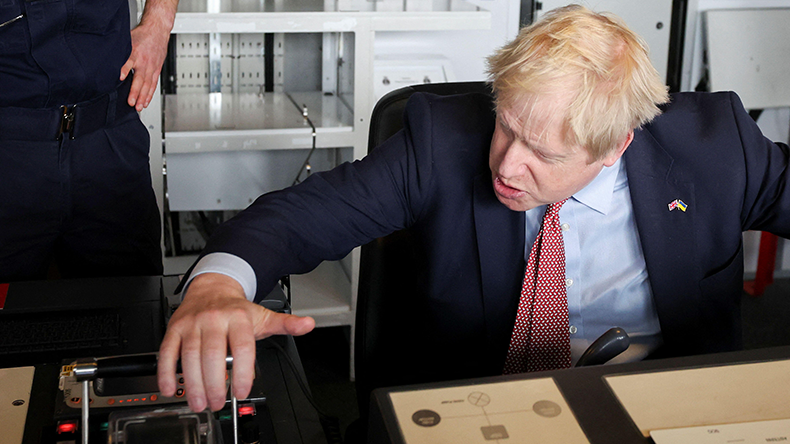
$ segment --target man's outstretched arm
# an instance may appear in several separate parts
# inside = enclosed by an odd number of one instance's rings
[[[207,273],[195,277],[190,284],[181,305],[172,316],[160,349],[158,372],[159,387],[164,396],[173,396],[176,388],[176,363],[180,356],[189,406],[194,411],[202,411],[208,406],[215,411],[223,407],[225,400],[225,359],[229,350],[234,359],[232,378],[234,393],[240,400],[246,398],[251,390],[254,375],[255,341],[275,334],[302,335],[314,329],[315,322],[312,318],[274,312],[247,300],[241,285],[235,280],[223,274]]]

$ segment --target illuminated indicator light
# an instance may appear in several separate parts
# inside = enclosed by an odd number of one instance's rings
[[[239,416],[255,415],[255,411],[254,406],[248,405],[246,406],[241,406],[238,408]]]
[[[126,402],[132,402],[132,401],[131,397],[129,400],[128,398]]]
[[[154,394],[152,396],[151,394],[150,400],[152,401],[156,401],[158,399],[158,395]]]
[[[100,424],[99,429],[101,431],[106,431],[108,428],[108,422],[104,422]]]
[[[115,403],[115,399],[114,398],[110,398],[107,400],[107,404],[109,405],[113,405]]]
[[[57,432],[58,434],[67,433],[74,433],[77,429],[77,424],[74,422],[66,422],[58,424],[57,428]]]
[[[142,401],[146,401],[148,399],[146,398],[142,398]]]
[[[0,284],[0,309],[1,311],[4,307],[9,289],[9,284],[7,283],[4,283]]]
[[[122,403],[124,402],[124,400],[120,400],[117,402]]]
[[[135,402],[139,402],[141,400],[139,398],[135,398],[134,400]]]

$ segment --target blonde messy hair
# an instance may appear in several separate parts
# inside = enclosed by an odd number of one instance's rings
[[[668,102],[667,89],[649,60],[645,42],[614,15],[595,13],[582,6],[570,5],[550,12],[538,22],[521,30],[517,38],[488,58],[488,71],[496,97],[497,110],[509,109],[518,104],[535,103],[539,98],[554,94],[570,95],[570,105],[559,112],[565,128],[565,144],[586,147],[591,161],[601,160],[622,141],[630,131],[647,123],[660,113],[658,105]]]

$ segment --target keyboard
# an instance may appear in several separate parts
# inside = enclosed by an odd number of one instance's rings
[[[0,316],[0,355],[5,355],[21,353],[33,353],[68,350],[78,350],[117,347],[121,342],[121,325],[118,313],[86,312],[68,312],[37,314],[33,316],[26,314],[14,314]]]

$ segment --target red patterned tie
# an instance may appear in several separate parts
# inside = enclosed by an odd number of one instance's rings
[[[515,324],[503,372],[509,374],[538,371],[569,367],[571,363],[570,350],[568,310],[565,277],[565,255],[563,239],[558,213],[565,200],[547,206],[540,231],[532,247],[528,260]]]

